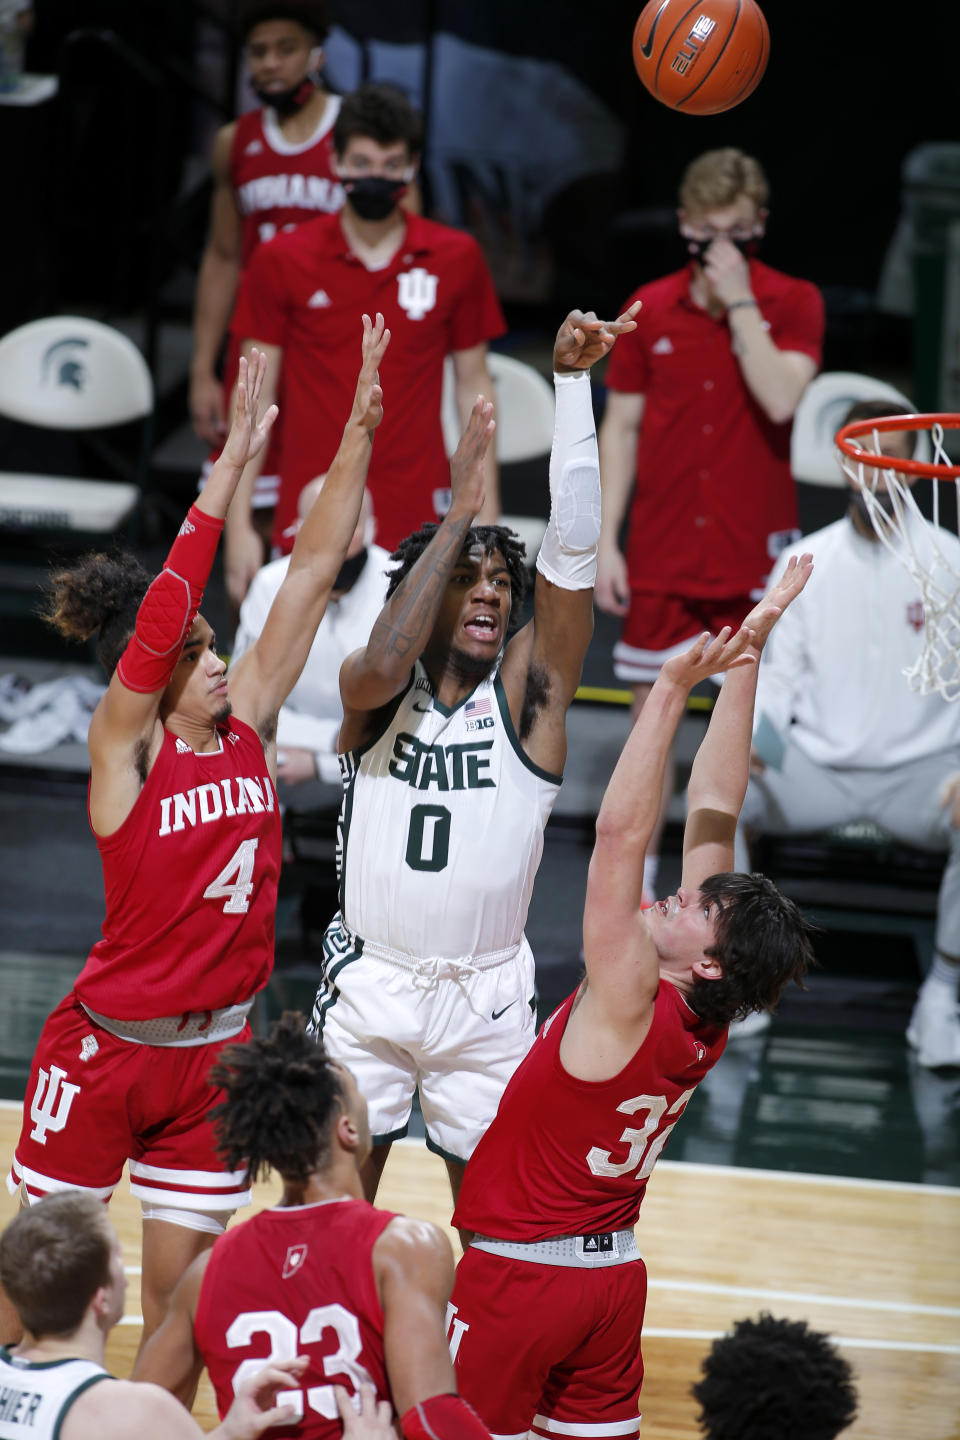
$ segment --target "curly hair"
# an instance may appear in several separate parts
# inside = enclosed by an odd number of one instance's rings
[[[702,897],[718,907],[714,942],[705,952],[721,961],[722,975],[717,979],[695,978],[687,999],[698,1015],[710,1024],[726,1025],[750,1013],[775,1007],[787,983],[792,980],[803,990],[802,978],[815,963],[811,939],[813,928],[805,919],[794,902],[785,897],[768,877],[758,873],[749,875],[731,872],[712,875],[700,887]]]
[[[344,1090],[339,1076],[319,1042],[306,1034],[303,1014],[286,1011],[266,1037],[226,1046],[210,1073],[211,1083],[223,1089],[225,1098],[208,1113],[216,1128],[217,1148],[231,1171],[245,1168],[251,1181],[265,1176],[273,1167],[283,1178],[303,1182],[322,1164],[330,1146],[331,1124],[344,1108]]]
[[[323,45],[331,26],[331,15],[328,5],[322,0],[246,0],[240,7],[237,18],[237,28],[241,41],[246,42],[250,33],[257,25],[273,20],[287,20],[297,23],[314,36],[316,44]]]
[[[691,1388],[693,1397],[702,1408],[698,1423],[707,1440],[832,1440],[857,1417],[857,1396],[850,1366],[823,1334],[809,1329],[805,1322],[782,1320],[763,1312],[758,1318],[736,1321],[732,1332],[715,1341],[703,1362],[703,1378]]]
[[[36,1337],[72,1334],[79,1327],[95,1292],[110,1281],[111,1239],[108,1219],[102,1202],[90,1194],[70,1191],[50,1194],[19,1212],[0,1236],[0,1282],[27,1330]]]
[[[343,155],[352,137],[359,136],[372,139],[381,146],[391,145],[399,141],[405,142],[412,156],[419,153],[423,143],[423,127],[420,113],[410,102],[402,90],[391,84],[367,82],[361,85],[343,99],[332,132],[334,150],[339,157]]]
[[[478,545],[486,557],[498,551],[503,557],[509,576],[511,591],[510,629],[516,628],[527,591],[526,547],[511,529],[499,525],[472,526],[466,533],[461,554]],[[403,540],[389,558],[397,567],[390,571],[386,599],[392,596],[428,547],[440,526],[432,522],[424,525]]]
[[[111,554],[89,553],[73,566],[53,573],[50,578],[51,595],[41,617],[65,639],[84,642],[97,633],[97,655],[108,677],[112,674],[135,628],[137,612],[152,578],[136,558],[124,551]]]

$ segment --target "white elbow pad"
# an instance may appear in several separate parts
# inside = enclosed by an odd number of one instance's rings
[[[589,374],[582,372],[575,375],[555,375],[556,413],[554,436],[550,462],[551,511],[547,528],[537,561],[537,568],[548,580],[562,588],[573,590],[594,588],[601,520],[601,501],[598,451]]]

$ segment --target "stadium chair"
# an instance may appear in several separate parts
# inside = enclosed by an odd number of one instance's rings
[[[864,374],[837,371],[819,374],[807,387],[795,412],[791,442],[791,468],[795,480],[818,486],[845,488],[846,481],[836,457],[834,436],[852,405],[857,402],[878,399],[913,408],[911,401],[891,385]],[[918,437],[917,459],[928,460],[930,456],[928,437],[922,431]]]
[[[0,339],[0,416],[43,430],[92,432],[138,420],[149,422],[153,413],[153,383],[140,351],[125,335],[103,324],[82,317],[58,316],[25,324]],[[59,475],[0,472],[0,532],[28,535],[49,534],[61,538],[112,535],[135,517],[140,495],[140,480],[149,452],[150,423],[144,423],[140,458],[135,468],[135,483]]]
[[[548,457],[552,444],[554,421],[554,401],[552,386],[532,365],[491,351],[488,355],[488,365],[495,389],[497,458],[501,468]],[[536,500],[530,501],[544,513],[503,513],[501,522],[516,532],[525,544],[529,563],[533,565],[545,531],[548,505],[547,473],[545,463],[537,479]],[[452,456],[460,437],[460,426],[455,399],[453,364],[448,356],[445,366],[441,416],[447,453]],[[500,479],[504,506],[510,505],[511,479]]]

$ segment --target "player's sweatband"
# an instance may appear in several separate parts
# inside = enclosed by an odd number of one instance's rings
[[[408,1440],[491,1440],[491,1435],[469,1404],[456,1394],[440,1394],[413,1406],[402,1416],[400,1422],[403,1436]]]
[[[134,633],[117,665],[117,673],[125,687],[139,693],[151,693],[165,689],[178,662],[183,644],[196,617],[223,528],[223,521],[206,515],[194,505],[190,509],[160,573],[148,588],[137,614]]]
[[[595,585],[601,518],[601,503],[598,449],[589,374],[585,371],[574,374],[555,374],[556,406],[555,425],[549,472],[551,501],[550,518],[537,560],[537,569],[553,584],[568,590],[590,589]]]

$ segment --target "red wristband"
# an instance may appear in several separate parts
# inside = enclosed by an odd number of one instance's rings
[[[117,666],[118,675],[125,687],[139,693],[153,693],[166,688],[198,611],[223,527],[223,520],[208,516],[193,504],[170,551],[162,571],[150,585],[138,611],[134,633]]]
[[[467,1402],[456,1394],[440,1394],[432,1397],[410,1408],[401,1418],[401,1429],[406,1440],[492,1440],[490,1433]]]

